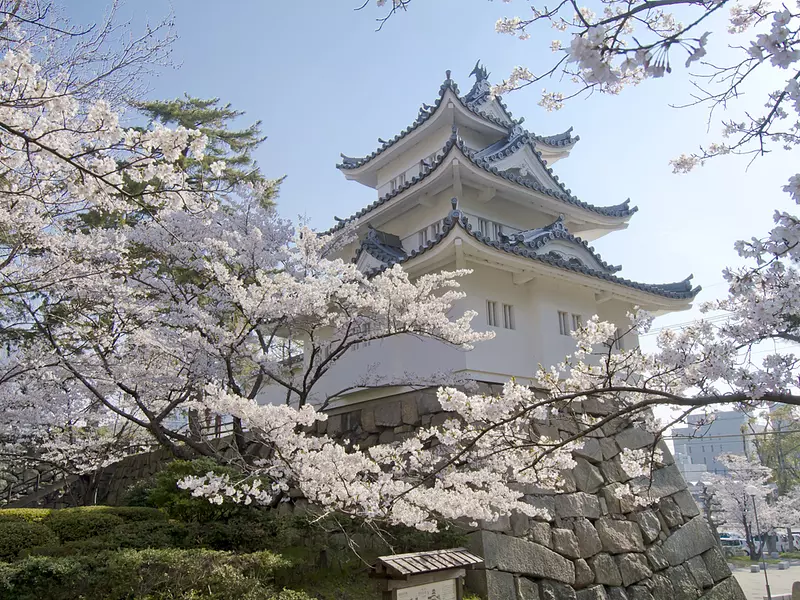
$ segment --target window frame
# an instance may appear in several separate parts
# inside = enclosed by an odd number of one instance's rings
[[[514,330],[516,329],[515,325],[515,321],[514,306],[510,304],[503,303],[503,326],[505,329]]]
[[[558,312],[559,334],[565,336],[570,336],[571,331],[569,329],[569,312],[559,310]]]
[[[498,327],[497,312],[497,302],[493,300],[487,299],[486,303],[487,311],[487,322],[488,326],[493,327]]]

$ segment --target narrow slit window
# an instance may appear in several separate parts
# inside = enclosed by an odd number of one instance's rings
[[[480,233],[484,236],[488,237],[489,233],[489,222],[485,219],[480,218],[478,219],[479,229]]]
[[[514,308],[512,305],[504,304],[503,307],[503,324],[504,328],[509,329],[515,329],[514,314]]]
[[[579,314],[573,314],[572,317],[572,330],[575,331],[579,330],[583,325],[582,316]]]
[[[489,300],[487,302],[487,321],[489,326],[496,327],[498,323],[497,316],[497,302]]]
[[[419,246],[421,247],[427,244],[429,239],[428,234],[428,228],[425,228],[420,231],[418,235],[419,237]]]
[[[558,311],[559,331],[561,335],[570,336],[569,321],[569,317],[568,313],[562,311]]]
[[[494,239],[498,241],[502,240],[503,230],[503,225],[498,223],[493,223],[493,229]]]

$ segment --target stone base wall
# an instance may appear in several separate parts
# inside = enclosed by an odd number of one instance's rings
[[[540,491],[524,496],[528,503],[546,510],[547,517],[535,519],[522,515],[507,516],[470,534],[470,549],[485,559],[484,568],[468,572],[467,586],[489,600],[746,600],[738,584],[732,576],[717,539],[701,514],[667,447],[661,442],[662,460],[651,473],[650,494],[658,503],[641,508],[616,497],[614,489],[629,481],[618,456],[623,448],[636,449],[653,446],[654,436],[624,421],[611,422],[587,438],[584,447],[573,454],[577,464],[565,477],[564,493],[543,495]],[[416,427],[440,424],[454,415],[441,411],[434,388],[392,396],[361,405],[356,409],[332,411],[327,422],[319,424],[318,432],[350,440],[361,448],[406,439]],[[581,428],[575,417],[565,413],[562,418],[534,424],[538,433],[552,439],[567,439]],[[595,402],[588,401],[576,409],[598,417],[608,415],[608,409]],[[500,386],[481,385],[481,392],[499,392]]]

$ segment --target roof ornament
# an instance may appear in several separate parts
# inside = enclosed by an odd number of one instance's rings
[[[459,202],[457,197],[453,197],[451,200],[451,204],[453,211],[458,210],[458,204]]]
[[[488,80],[489,74],[484,66],[480,64],[480,59],[476,62],[475,66],[470,74],[470,77],[475,75],[476,79],[476,83]]]

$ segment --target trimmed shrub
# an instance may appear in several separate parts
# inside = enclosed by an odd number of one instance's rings
[[[279,593],[274,583],[276,574],[290,567],[291,563],[272,553],[259,553],[240,555],[202,550],[171,550],[156,550],[107,552],[91,556],[51,557],[38,556],[0,567],[0,598],[13,598],[17,600],[77,600],[81,598],[102,598],[106,600],[165,600],[169,599],[216,600],[268,600],[278,597]]]
[[[234,476],[241,475],[236,469],[221,466],[209,457],[190,461],[174,460],[155,476],[155,483],[147,495],[146,504],[164,510],[169,517],[186,522],[200,522],[223,521],[233,516],[250,513],[250,510],[243,506],[226,500],[220,505],[213,504],[206,499],[192,496],[189,491],[180,489],[177,483],[186,476],[202,476],[210,472]],[[140,489],[137,501],[142,501]]]
[[[124,522],[121,517],[99,510],[86,510],[82,508],[70,508],[53,511],[41,522],[57,534],[61,541],[65,542],[85,539],[109,533]]]
[[[16,521],[0,522],[0,560],[7,560],[15,558],[21,551],[32,547],[55,542],[57,538],[52,531],[40,523],[20,520]]]
[[[63,509],[79,512],[102,513],[115,515],[128,522],[135,521],[167,521],[167,515],[163,512],[155,508],[149,507],[127,506],[107,506],[100,505],[96,506],[87,506],[68,509]]]
[[[49,515],[52,509],[40,508],[13,508],[11,509],[0,509],[0,522],[17,521],[39,522]]]

